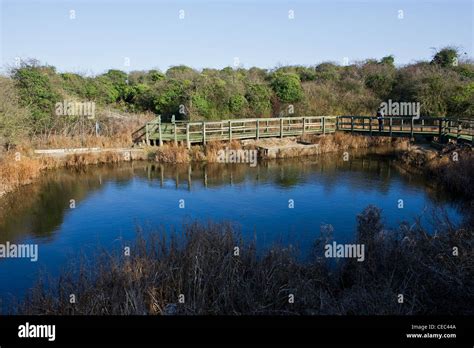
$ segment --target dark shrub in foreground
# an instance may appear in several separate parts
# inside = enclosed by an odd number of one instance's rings
[[[286,315],[291,314],[312,315],[341,314],[474,314],[473,239],[472,226],[453,227],[449,223],[439,222],[437,233],[429,235],[417,223],[412,226],[403,223],[396,232],[384,230],[379,209],[369,205],[358,217],[358,242],[365,244],[365,261],[359,262],[355,259],[339,260],[336,264],[327,262],[322,248],[331,238],[331,228],[325,228],[315,244],[311,259],[307,262],[300,261],[294,249],[275,248],[264,255],[257,255],[254,244],[244,244],[230,224],[190,224],[185,227],[184,237],[167,240],[156,233],[145,239],[139,234],[130,256],[114,256],[104,253],[95,266],[83,266],[76,275],[64,274],[49,285],[39,284],[19,306],[16,312],[26,314],[184,314],[188,315],[203,314],[250,315],[269,314]],[[76,304],[70,304],[70,294],[76,294]],[[184,303],[179,302],[180,293],[184,295]],[[458,251],[458,256],[453,255],[454,246]],[[290,303],[290,295],[294,295],[294,303]],[[399,303],[399,295],[403,295],[403,303]],[[235,256],[237,246],[240,254]]]

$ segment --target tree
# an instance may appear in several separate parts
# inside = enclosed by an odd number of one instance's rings
[[[244,96],[239,94],[235,94],[237,95],[232,95],[229,100],[229,108],[230,112],[235,113],[241,113],[242,111],[248,103]]]
[[[271,95],[271,90],[264,84],[254,83],[250,83],[247,87],[245,98],[249,102],[249,107],[255,116],[268,115],[270,114],[271,106],[271,101],[270,103]]]
[[[158,88],[153,91],[154,95],[153,99],[154,107],[154,111],[159,114],[164,115],[171,115],[173,114],[178,115],[180,110],[180,105],[185,105],[188,99],[188,95],[187,90],[190,85],[190,82],[182,81],[174,79],[168,79],[160,82],[157,87]]]
[[[271,85],[276,94],[281,102],[287,103],[291,103],[300,101],[303,97],[303,88],[302,90],[300,79],[298,75],[293,73],[275,73],[272,78]]]
[[[53,120],[53,112],[55,104],[60,100],[60,95],[54,90],[50,80],[50,75],[55,74],[55,69],[52,67],[39,65],[35,62],[25,62],[18,68],[12,70],[12,76],[16,83],[19,93],[21,104],[29,109],[36,128],[40,131],[51,127]]]
[[[15,143],[28,134],[31,129],[30,114],[27,109],[21,106],[18,94],[13,81],[9,79],[0,76],[0,145],[8,147]]]
[[[433,64],[440,65],[438,66],[445,67],[452,67],[457,65],[458,54],[457,49],[449,47],[446,47],[437,52],[434,56],[431,62]]]
[[[394,62],[395,60],[393,55],[388,55],[390,56],[386,56],[381,59],[380,64],[385,65],[387,65],[391,67],[394,67]]]

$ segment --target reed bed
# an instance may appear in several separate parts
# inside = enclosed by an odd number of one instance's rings
[[[57,278],[41,278],[36,287],[11,310],[14,314],[83,315],[358,315],[404,315],[425,314],[474,315],[474,279],[472,275],[474,268],[472,224],[456,226],[438,216],[437,232],[429,235],[419,224],[401,224],[397,230],[389,231],[384,227],[380,209],[370,205],[357,218],[356,242],[366,244],[365,262],[359,262],[354,259],[340,259],[334,264],[324,257],[323,246],[332,240],[332,226],[322,226],[320,236],[316,239],[309,261],[301,261],[295,248],[276,247],[260,255],[254,242],[244,242],[238,231],[229,223],[186,224],[182,235],[174,235],[168,239],[158,232],[154,232],[145,237],[143,231],[139,231],[129,257],[119,253],[101,252],[95,262],[87,261],[67,269]],[[78,302],[70,304],[70,294],[75,294]],[[458,249],[458,255],[453,255],[453,247]],[[288,300],[294,295],[294,303]],[[399,303],[402,294],[404,303]]]
[[[19,156],[15,153],[8,153],[0,158],[0,196],[22,185],[29,184],[39,176],[42,168],[40,161],[26,157]]]

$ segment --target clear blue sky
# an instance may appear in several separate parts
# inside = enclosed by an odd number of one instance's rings
[[[236,56],[243,67],[256,66],[266,68],[289,64],[313,65],[323,61],[343,62],[344,56],[353,61],[394,54],[397,65],[430,58],[433,52],[432,47],[438,48],[448,45],[457,46],[473,58],[474,13],[472,0],[385,0],[339,1],[335,0],[313,1],[257,1],[209,1],[81,0],[61,1],[1,0],[1,66],[13,65],[16,57],[30,57],[55,66],[60,70],[96,74],[111,68],[127,71],[157,68],[165,70],[170,66],[183,64],[199,69],[204,67],[219,68],[233,65]],[[294,19],[289,19],[289,10],[294,10]],[[75,19],[70,19],[70,10],[75,11]],[[180,10],[184,10],[184,19],[180,19]],[[403,11],[403,19],[399,19],[399,9]],[[130,59],[130,66],[125,66],[126,58]]]

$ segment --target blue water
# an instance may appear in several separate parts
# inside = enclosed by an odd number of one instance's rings
[[[40,270],[55,275],[71,261],[78,260],[77,255],[81,253],[88,255],[99,247],[113,249],[133,240],[137,226],[145,227],[144,231],[175,228],[178,232],[185,221],[229,221],[235,223],[246,240],[255,240],[259,249],[264,250],[275,244],[296,245],[305,255],[319,234],[321,225],[330,224],[334,229],[334,239],[339,243],[353,241],[357,216],[367,205],[374,204],[383,210],[384,221],[387,228],[395,228],[401,221],[411,221],[420,215],[428,230],[436,229],[430,223],[430,215],[434,209],[444,209],[453,221],[458,222],[461,218],[457,203],[448,196],[431,188],[422,177],[402,174],[389,158],[373,155],[365,155],[345,162],[335,155],[321,157],[263,163],[254,168],[244,164],[234,165],[152,166],[147,163],[129,163],[116,166],[89,167],[84,173],[61,170],[49,173],[38,182],[5,197],[0,204],[0,243],[37,243],[39,247],[39,260],[35,263],[22,259],[0,259],[0,297],[7,303],[13,296],[20,297],[34,284]],[[75,199],[76,208],[70,209],[70,199]],[[184,199],[185,209],[179,207],[180,199]],[[399,199],[403,200],[403,209],[398,209]],[[289,200],[293,200],[294,208],[289,208]]]

